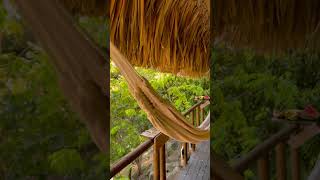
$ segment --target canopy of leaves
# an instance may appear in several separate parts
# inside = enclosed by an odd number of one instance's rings
[[[41,48],[35,41],[27,26],[23,26],[19,20],[9,18],[0,3],[0,179],[52,179],[95,179],[104,179],[106,175],[106,169],[108,161],[105,155],[100,153],[98,149],[92,141],[85,126],[81,123],[77,115],[71,111],[61,92],[57,82],[56,75],[53,67],[49,62],[49,58]],[[102,19],[92,18],[81,17],[76,18],[81,26],[85,28],[96,42],[99,43],[102,48],[106,47],[105,39],[106,29],[105,23]]]
[[[212,148],[227,159],[232,160],[244,155],[281,128],[276,124],[271,122],[271,119],[273,110],[298,109],[302,108],[309,104],[313,104],[318,109],[320,109],[320,73],[318,69],[320,66],[320,58],[319,54],[298,53],[289,53],[280,57],[257,55],[249,51],[232,51],[224,49],[214,49],[213,54],[214,64],[212,64],[211,76],[213,77],[211,83],[212,91],[211,91],[214,101],[211,109],[213,120],[211,140]],[[305,169],[305,175],[310,172],[317,158],[320,151],[319,140],[319,135],[306,143],[302,148],[303,169]],[[249,171],[248,179],[255,178]]]

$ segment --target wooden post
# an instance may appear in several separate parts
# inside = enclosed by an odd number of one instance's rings
[[[166,180],[166,162],[165,147],[165,143],[160,149],[160,180]]]
[[[159,159],[159,151],[155,145],[154,144],[153,155],[153,179],[156,180],[160,180],[160,170],[159,166],[160,168]]]
[[[193,109],[190,113],[190,116],[192,124],[195,126],[196,122],[195,124],[194,111]],[[195,150],[195,144],[191,144],[191,152],[194,152]]]
[[[261,180],[269,180],[269,167],[268,158],[268,154],[267,154],[263,156],[258,159],[258,179]]]
[[[200,108],[201,117],[201,121],[202,123],[205,119],[205,112],[203,108]]]
[[[181,166],[184,167],[187,165],[188,155],[188,143],[182,143],[182,147],[181,150],[182,148],[181,157]]]
[[[292,178],[290,179],[295,180],[300,180],[300,165],[299,152],[298,148],[291,148],[291,158],[292,170],[291,169]]]
[[[196,126],[198,127],[200,124],[200,107],[199,105],[196,109]]]
[[[277,180],[286,180],[286,167],[285,150],[285,144],[282,142],[276,146],[276,176]]]
[[[165,144],[169,139],[169,137],[161,133],[154,138],[153,161],[153,169],[154,173],[153,178],[155,180],[164,180],[166,179],[166,175],[165,158]]]

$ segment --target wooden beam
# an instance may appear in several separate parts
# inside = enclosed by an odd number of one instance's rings
[[[17,0],[15,1],[22,16],[25,20],[27,26],[31,29],[35,36],[47,53],[51,56],[50,60],[56,70],[59,82],[64,94],[74,111],[78,113],[84,123],[87,127],[94,142],[99,147],[101,151],[108,153],[109,149],[109,140],[108,136],[109,132],[109,77],[109,59],[101,51],[76,25],[72,18],[57,0]]]

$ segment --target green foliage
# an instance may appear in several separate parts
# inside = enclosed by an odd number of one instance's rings
[[[212,147],[218,153],[231,160],[245,154],[258,144],[280,129],[276,124],[271,122],[272,112],[275,110],[302,108],[311,103],[320,110],[320,73],[318,69],[320,66],[320,58],[318,54],[298,53],[293,53],[280,56],[264,56],[255,54],[249,51],[232,51],[224,49],[216,49],[213,53],[214,62],[211,76],[214,77],[212,81],[212,95],[214,100],[212,104],[211,111],[214,118],[214,123],[212,126]],[[309,172],[317,159],[320,151],[319,140],[318,136],[302,147],[302,156],[305,170]],[[251,172],[247,172],[249,179],[254,179]]]
[[[108,162],[105,154],[100,153],[98,149],[93,143],[85,126],[82,124],[77,115],[72,112],[68,104],[65,100],[58,85],[54,69],[49,62],[47,55],[33,42],[33,38],[25,30],[21,22],[7,17],[0,4],[0,30],[2,34],[0,61],[0,175],[0,179],[34,179],[61,178],[68,177],[68,179],[104,179],[106,175],[106,169]],[[86,22],[88,29],[98,27],[98,23],[91,24]],[[102,37],[102,35],[95,35],[97,39]],[[105,31],[101,30],[96,33],[102,33]],[[93,19],[85,19],[84,21],[90,21]]]
[[[85,164],[80,155],[78,151],[73,149],[63,149],[56,152],[55,152],[48,157],[50,165],[51,168],[56,172],[60,174],[66,175],[72,174],[78,171],[79,170],[83,170],[85,165]]]
[[[128,89],[127,84],[123,77],[120,74],[117,68],[111,63],[111,71],[110,69],[111,78],[110,82],[111,104],[111,164],[115,162],[120,158],[131,151],[145,140],[139,134],[152,127],[145,114],[139,107],[137,103],[131,95]],[[172,103],[179,111],[183,112],[192,106],[195,102],[193,97],[200,95],[209,95],[209,83],[208,79],[192,79],[174,76],[170,74],[163,73],[159,73],[153,70],[148,69],[136,68],[139,74],[148,79],[148,80],[156,91],[164,98]]]

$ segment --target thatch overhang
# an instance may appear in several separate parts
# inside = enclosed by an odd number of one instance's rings
[[[288,50],[307,50],[319,51],[320,45],[320,1],[316,0],[259,0],[213,0],[212,5],[213,9],[212,13],[213,40],[217,44],[224,44],[227,46],[234,48],[251,48],[261,52],[274,53],[284,52]]]
[[[167,72],[180,75],[196,77],[208,75],[209,67],[209,57],[210,29],[209,0],[172,0],[168,1],[164,0],[60,0],[72,14],[77,14],[99,16],[107,15],[110,19],[110,39],[120,50],[134,66],[156,69],[161,72]]]
[[[195,77],[208,75],[209,67],[209,63],[210,23],[210,16],[209,9],[204,0],[172,0],[168,1],[162,0],[139,0],[135,1],[117,0],[111,0],[110,7],[110,40],[114,43],[133,65],[143,67],[155,69],[162,72],[169,72],[175,74]]]

